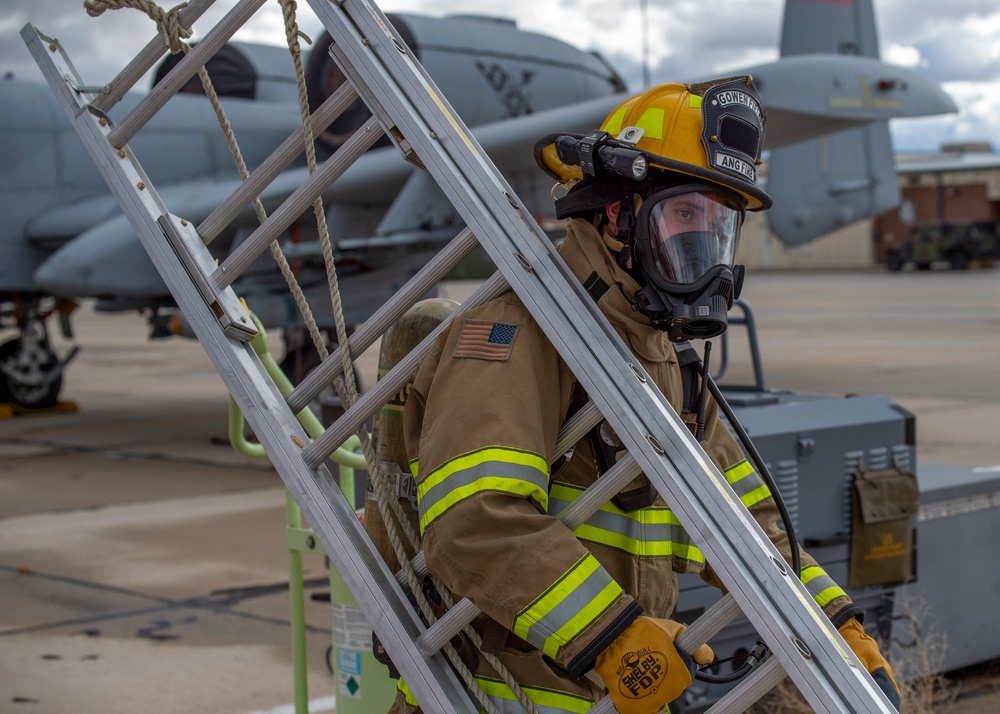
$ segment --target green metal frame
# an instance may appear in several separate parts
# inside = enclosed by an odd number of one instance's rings
[[[308,714],[308,678],[306,652],[304,583],[302,553],[324,554],[311,529],[303,528],[301,510],[286,489],[286,544],[289,556],[289,585],[295,714]],[[358,437],[353,435],[329,457],[339,465],[340,487],[349,503],[356,504],[355,481],[355,469],[367,470],[364,456],[355,452],[361,446]],[[293,390],[294,386],[271,355],[265,330],[257,317],[250,311],[250,315],[259,332],[250,343],[280,393],[287,397]],[[244,434],[245,420],[234,400],[230,397],[229,420],[229,441],[237,452],[248,457],[261,458],[268,456],[261,445],[247,441]],[[324,431],[323,424],[307,406],[296,416],[310,438],[318,438]],[[340,576],[330,568],[331,591]]]

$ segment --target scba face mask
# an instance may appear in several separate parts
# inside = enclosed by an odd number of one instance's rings
[[[744,201],[735,193],[716,187],[701,184],[675,187],[653,193],[642,202],[634,225],[635,255],[645,285],[636,293],[637,309],[651,318],[654,326],[667,332],[669,339],[676,342],[694,339],[709,339],[720,335],[727,327],[727,313],[742,286],[743,266],[734,265],[739,234],[745,214]]]

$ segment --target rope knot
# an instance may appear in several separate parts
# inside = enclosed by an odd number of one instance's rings
[[[107,10],[116,10],[124,8],[132,8],[142,11],[155,22],[158,32],[166,45],[173,54],[186,50],[187,46],[185,40],[192,36],[192,31],[181,24],[179,14],[187,6],[187,2],[183,2],[166,12],[151,0],[84,0],[84,7],[90,16],[96,17],[102,14]]]

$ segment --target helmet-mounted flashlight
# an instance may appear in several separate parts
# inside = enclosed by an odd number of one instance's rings
[[[592,177],[604,174],[612,174],[636,181],[640,181],[646,177],[649,165],[645,154],[628,145],[613,139],[607,132],[593,131],[583,137],[568,135],[560,135],[553,140],[559,158],[564,164],[580,166],[584,177]]]

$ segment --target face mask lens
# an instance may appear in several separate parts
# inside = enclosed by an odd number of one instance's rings
[[[654,196],[649,199],[654,202],[648,213],[647,227],[650,252],[656,272],[661,279],[670,284],[687,284],[695,281],[716,265],[732,266],[734,259],[743,212],[734,202],[718,193],[708,192],[689,192],[658,198]]]

